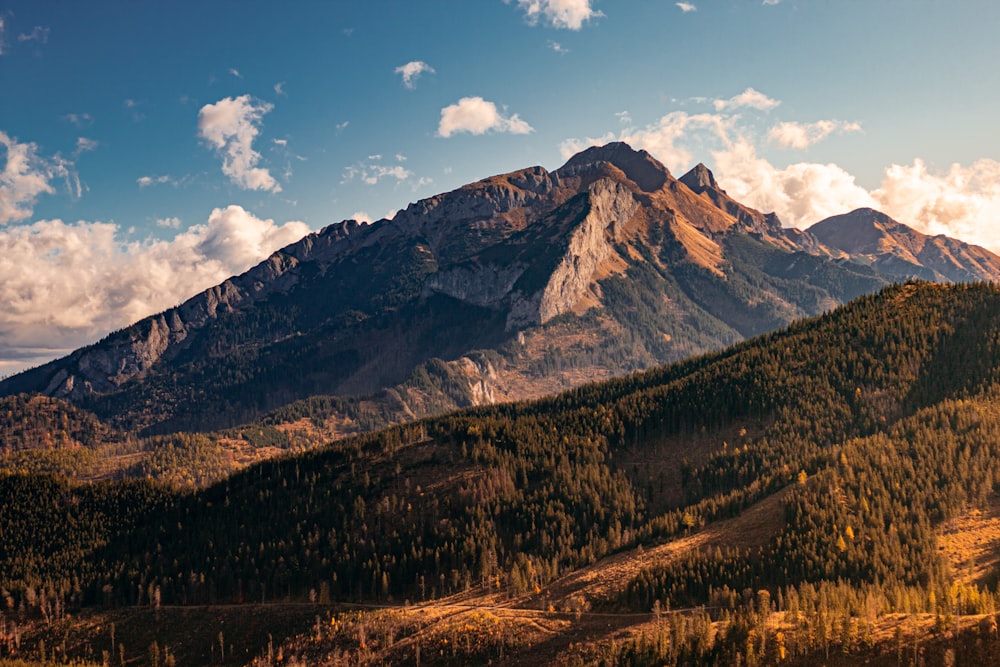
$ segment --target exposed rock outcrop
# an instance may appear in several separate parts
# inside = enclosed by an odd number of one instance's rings
[[[621,239],[623,226],[632,218],[639,206],[631,192],[619,183],[604,179],[591,184],[588,199],[589,211],[580,224],[572,231],[565,253],[542,290],[526,297],[515,296],[507,321],[507,329],[511,330],[534,324],[542,324],[561,314],[571,311],[589,290],[598,266],[614,252],[614,242]]]

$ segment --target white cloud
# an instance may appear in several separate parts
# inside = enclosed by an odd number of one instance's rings
[[[618,133],[608,133],[602,136],[565,140],[560,146],[563,157],[568,158],[589,146],[601,145],[613,141],[623,141],[638,149],[646,149],[674,173],[679,173],[693,165],[695,147],[701,148],[707,141],[712,144],[727,143],[729,134],[735,123],[735,118],[716,114],[691,114],[681,111],[676,111],[663,116],[656,122],[643,128],[627,128]]]
[[[70,192],[79,196],[80,190],[79,181],[71,170],[73,164],[58,156],[48,159],[38,156],[38,146],[32,142],[22,143],[0,130],[0,149],[5,155],[5,165],[0,174],[0,225],[23,220],[31,216],[39,194],[53,194],[55,191],[50,182],[57,177],[65,179]]]
[[[50,33],[50,28],[41,26],[35,26],[31,32],[18,35],[18,42],[36,41],[43,44],[47,43]]]
[[[727,100],[717,99],[712,102],[717,112],[731,109],[745,107],[761,110],[769,110],[778,106],[781,102],[771,98],[749,86],[745,91]]]
[[[206,224],[194,226],[168,241],[131,242],[122,240],[119,226],[95,221],[67,224],[59,220],[41,221],[0,231],[0,319],[0,372],[8,372],[27,365],[40,363],[153,313],[172,306],[205,289],[249,268],[277,249],[302,237],[309,230],[303,222],[290,222],[277,226],[272,220],[260,220],[237,205],[212,211]]]
[[[85,137],[78,137],[77,141],[77,145],[75,153],[78,157],[81,153],[93,151],[97,149],[99,145],[99,142]]]
[[[370,155],[366,161],[359,162],[344,169],[341,183],[343,184],[358,180],[369,185],[375,185],[385,178],[393,178],[400,182],[408,180],[414,174],[400,164],[389,166],[381,164],[382,155]]]
[[[499,110],[495,104],[480,97],[464,97],[457,102],[442,109],[438,132],[439,136],[447,138],[457,133],[466,132],[475,135],[481,135],[490,132],[517,134],[527,134],[533,132],[533,128],[516,114],[509,116]]]
[[[676,2],[676,7],[680,8],[683,13],[693,12],[697,11],[697,7],[693,4],[688,2]]]
[[[774,6],[780,4],[781,0],[763,0],[762,3],[765,6]]]
[[[349,217],[354,220],[365,224],[369,224],[373,221],[371,217],[367,212],[361,211],[357,211]]]
[[[137,177],[136,181],[140,188],[145,188],[153,185],[171,183],[173,182],[169,175],[148,176]]]
[[[4,55],[4,33],[5,27],[4,18],[0,15],[0,55]]]
[[[834,120],[822,120],[811,123],[782,122],[772,127],[768,134],[768,140],[783,148],[803,150],[816,143],[826,138],[835,132],[844,133],[858,132],[862,131],[861,126],[857,123]]]
[[[803,228],[829,216],[847,212],[860,207],[877,207],[875,199],[855,181],[855,177],[836,164],[798,163],[780,169],[757,154],[756,148],[747,137],[739,136],[726,148],[712,152],[715,165],[715,174],[720,184],[734,199],[759,210],[776,213],[785,225]]]
[[[343,122],[335,124],[335,129],[337,134],[340,134],[344,130],[350,125],[350,121],[343,121]]]
[[[540,20],[555,28],[575,30],[580,30],[585,22],[605,16],[600,11],[593,9],[591,0],[517,0],[517,7],[525,12],[526,20],[532,25],[536,25]]]
[[[271,111],[274,105],[264,102],[254,103],[248,94],[235,98],[227,97],[214,104],[206,104],[199,112],[198,124],[200,136],[216,149],[223,158],[222,171],[237,185],[245,189],[270,191],[276,193],[281,191],[281,187],[267,169],[256,166],[262,156],[252,148],[252,143],[259,133],[259,126],[263,115]]]
[[[273,89],[276,95],[287,96],[287,94],[284,89],[285,82],[282,81],[274,84]]]
[[[396,67],[394,71],[402,76],[402,81],[404,86],[409,89],[415,89],[417,79],[424,73],[435,73],[435,69],[425,62],[421,61],[411,61],[402,66]]]
[[[630,114],[627,110],[622,110],[624,111],[614,113],[619,120],[622,124],[628,125],[632,123],[632,118]]]
[[[93,119],[89,113],[76,114],[71,113],[62,117],[64,119],[79,128],[82,128],[93,124]]]
[[[235,68],[229,68],[228,71],[229,74],[237,78],[242,79],[243,77],[239,70]]]
[[[549,40],[547,44],[550,49],[555,52],[559,54],[566,54],[571,51],[558,42],[551,40]]]
[[[272,142],[276,145],[282,147],[286,147],[288,143],[287,139],[279,139],[275,138],[277,139],[272,139]]]
[[[894,164],[885,169],[880,187],[872,192],[879,209],[898,220],[928,234],[943,234],[988,247],[995,252],[1000,252],[1000,163],[992,159],[981,159],[968,166],[953,164],[946,171],[935,172],[920,159],[915,159],[911,165]]]
[[[175,229],[179,229],[181,225],[181,220],[177,217],[170,217],[166,218],[160,218],[155,221],[157,226],[159,227]]]
[[[726,148],[712,152],[715,174],[720,184],[735,199],[760,210],[776,212],[784,224],[804,228],[829,216],[845,213],[860,207],[870,207],[885,213],[894,219],[927,234],[942,234],[1000,252],[1000,166],[1000,162],[990,159],[981,159],[968,166],[953,164],[945,171],[935,171],[919,158],[908,165],[893,164],[885,169],[879,187],[870,191],[859,185],[853,175],[837,164],[800,162],[780,168],[758,155],[756,148],[747,137],[739,136]]]

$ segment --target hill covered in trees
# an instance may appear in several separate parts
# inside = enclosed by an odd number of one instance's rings
[[[55,618],[67,611],[233,604],[399,605],[488,594],[493,605],[527,605],[567,614],[566,626],[547,644],[560,659],[598,664],[760,664],[813,655],[888,650],[877,632],[879,620],[894,614],[930,614],[943,650],[965,651],[958,617],[994,618],[997,573],[985,562],[971,578],[949,561],[939,541],[946,522],[991,506],[1000,474],[1000,288],[985,284],[949,286],[909,282],[716,353],[535,401],[481,407],[332,443],[327,448],[259,463],[201,491],[174,491],[146,480],[77,484],[58,476],[16,474],[0,477],[0,606],[8,623]],[[416,654],[441,662],[534,655],[502,621],[494,629],[506,638],[488,641],[490,619],[479,616],[464,648],[441,648],[455,637],[422,631],[396,649],[392,639],[381,645],[382,659],[412,663]],[[287,645],[289,650],[373,651],[375,621],[335,614]],[[570,650],[572,628],[592,615],[651,619],[628,638]],[[590,569],[624,558],[638,565],[604,591],[562,599],[557,592]],[[732,523],[764,507],[780,508],[752,543]],[[261,644],[260,661],[275,660]]]

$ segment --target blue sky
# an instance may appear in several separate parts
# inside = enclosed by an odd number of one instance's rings
[[[1000,251],[1000,175],[998,3],[986,1],[734,0],[475,0],[302,2],[7,0],[0,16],[0,375],[48,360],[244,270],[275,249],[341,218],[383,218],[417,200],[493,174],[538,164],[553,170],[579,148],[620,138],[650,151],[677,175],[704,161],[733,196],[799,227],[859,206],[874,206],[925,232],[945,233]]]

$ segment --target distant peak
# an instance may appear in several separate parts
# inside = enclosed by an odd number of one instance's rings
[[[679,179],[685,185],[693,191],[699,194],[707,190],[720,190],[719,186],[712,173],[703,163],[700,163]]]
[[[573,156],[556,173],[561,176],[577,175],[605,163],[615,166],[644,191],[653,192],[663,187],[670,175],[669,170],[644,150],[635,150],[625,142],[614,142],[601,146],[591,147]]]

